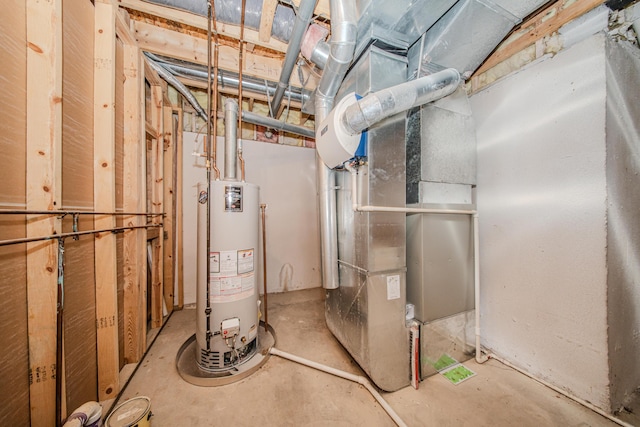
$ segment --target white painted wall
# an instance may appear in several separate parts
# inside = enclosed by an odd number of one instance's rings
[[[316,190],[315,153],[313,149],[250,141],[243,141],[243,148],[246,165],[246,181],[260,185],[260,202],[267,204],[266,223],[268,292],[273,293],[321,286],[319,237]],[[203,159],[192,155],[193,151],[202,152],[203,135],[199,135],[197,145],[194,133],[185,133],[183,149],[183,179],[184,287],[184,304],[196,303],[196,226],[197,182],[206,182],[206,172]],[[218,138],[218,167],[224,169],[224,138]],[[262,263],[260,262],[259,288],[262,294]],[[260,261],[263,255],[259,252]]]
[[[478,157],[477,203],[480,216],[481,318],[483,345],[529,372],[605,409],[609,409],[609,393],[607,331],[606,205],[607,201],[605,163],[605,73],[604,36],[598,35],[500,81],[470,98],[477,129]]]

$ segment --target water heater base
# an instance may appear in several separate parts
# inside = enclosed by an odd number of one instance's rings
[[[269,349],[275,346],[276,342],[276,337],[275,332],[270,325],[266,331],[263,322],[260,323],[258,341],[260,344],[257,352],[248,360],[235,368],[222,372],[215,373],[202,370],[198,365],[196,359],[196,354],[198,347],[195,334],[188,338],[178,351],[176,358],[176,367],[181,377],[186,381],[194,385],[210,387],[230,384],[241,380],[249,376],[255,372],[266,363],[270,356]]]

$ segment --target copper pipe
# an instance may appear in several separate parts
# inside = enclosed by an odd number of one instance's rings
[[[214,46],[213,63],[213,73],[214,71],[213,86],[211,97],[212,109],[210,110],[209,119],[212,123],[212,137],[213,141],[212,148],[212,162],[216,180],[220,180],[220,171],[217,165],[217,122],[218,100],[218,64],[219,44],[217,28],[215,7],[212,7],[211,14],[211,21],[213,29]],[[211,80],[211,74],[209,71],[209,80]]]
[[[264,316],[265,330],[268,330],[268,321],[267,298],[267,269],[266,246],[266,230],[265,223],[266,225],[265,215],[267,204],[260,204],[262,225],[262,237],[263,251],[262,249],[263,257],[263,288],[264,312]]]
[[[243,75],[242,77],[243,66],[244,33],[246,2],[246,0],[242,0],[239,45],[239,74],[238,97],[239,110],[242,111],[243,99]],[[242,152],[242,114],[238,114],[238,118],[239,138],[240,142],[238,145],[238,160],[240,161],[241,173],[241,181],[245,183],[245,164]]]

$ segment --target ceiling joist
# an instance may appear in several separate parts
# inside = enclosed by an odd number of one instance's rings
[[[207,18],[184,10],[169,7],[155,4],[140,0],[118,0],[119,5],[131,11],[135,11],[165,19],[200,30],[207,30]],[[244,41],[282,53],[286,52],[287,44],[270,36],[270,26],[269,29],[269,37],[266,41],[261,38],[259,32],[250,28],[245,27],[244,34]],[[240,36],[240,29],[238,25],[227,24],[217,21],[217,28],[218,34],[239,40]]]

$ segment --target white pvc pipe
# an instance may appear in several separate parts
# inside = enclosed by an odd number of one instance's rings
[[[269,353],[283,358],[330,374],[360,384],[366,388],[396,424],[398,427],[408,427],[393,409],[384,399],[370,382],[367,378],[353,374],[325,365],[285,352],[272,347]]]
[[[487,356],[487,359],[493,359],[518,372],[530,378],[564,396],[574,401],[623,427],[634,427],[633,425],[619,419],[590,403],[584,400],[570,394],[566,391],[550,383],[538,378],[492,353]]]
[[[478,213],[473,213],[473,229],[474,237],[473,235],[474,251],[474,275],[475,319],[475,360],[479,363],[485,363],[489,358],[482,354],[480,324],[480,271],[479,248],[479,224]]]
[[[94,425],[98,421],[99,421],[102,415],[102,406],[97,402],[91,401],[82,405],[73,412],[67,419],[63,427],[77,427]]]

